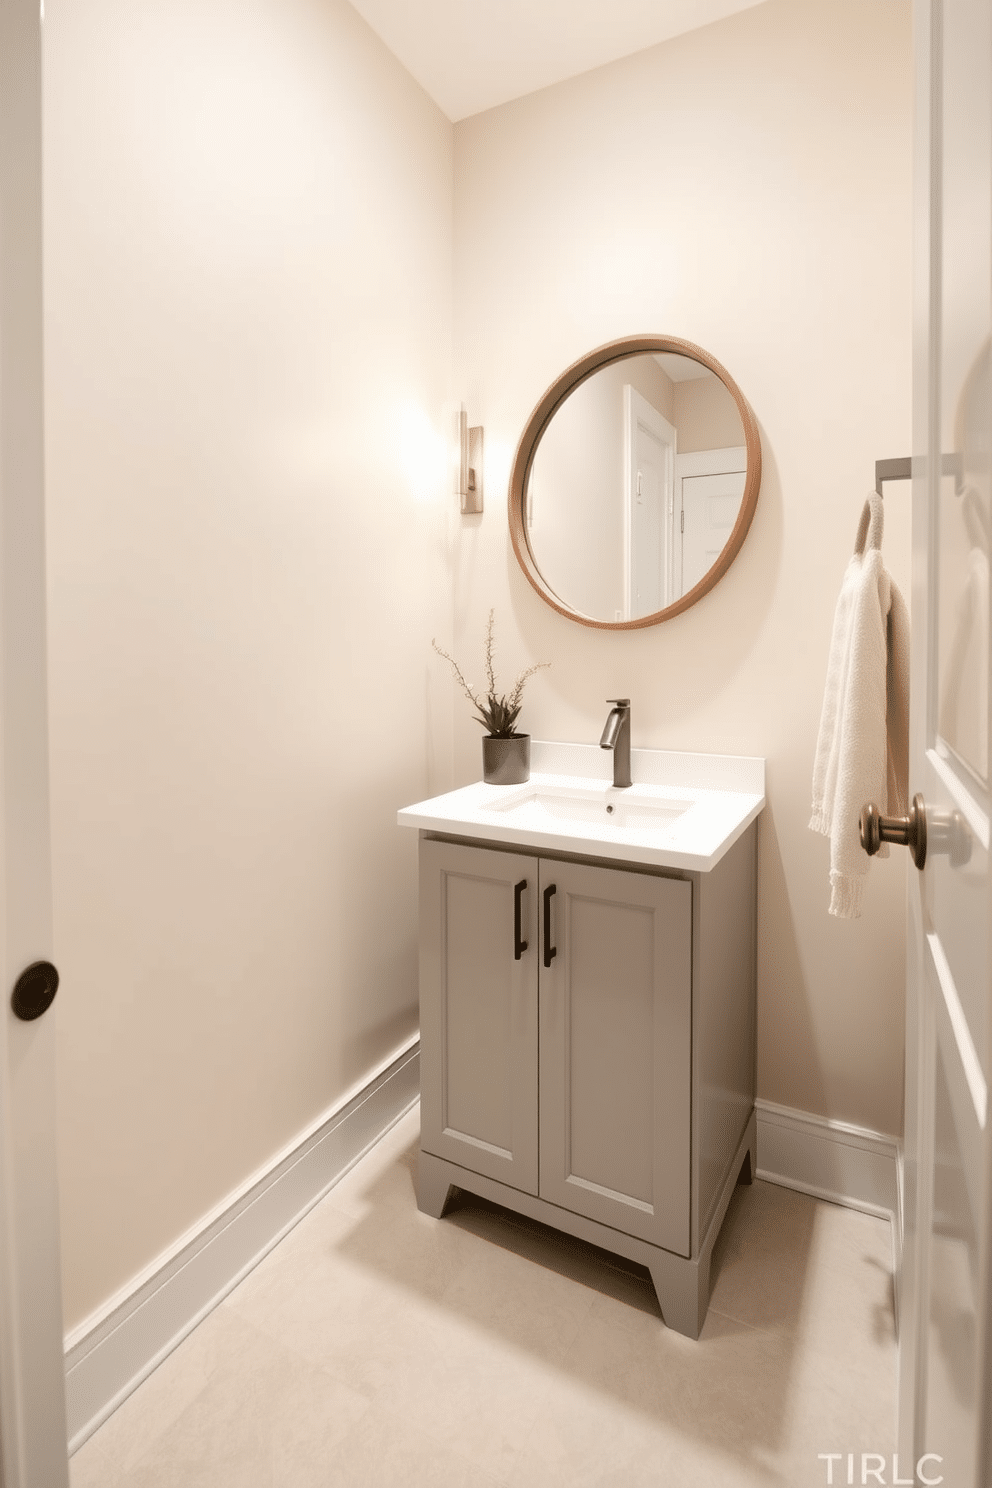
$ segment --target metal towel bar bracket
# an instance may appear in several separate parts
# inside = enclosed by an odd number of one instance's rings
[[[910,480],[912,475],[912,463],[911,456],[875,461],[875,490],[881,496],[883,483],[894,480]],[[959,453],[945,454],[942,458],[942,474],[955,476],[955,493],[962,496],[964,489],[962,460]]]

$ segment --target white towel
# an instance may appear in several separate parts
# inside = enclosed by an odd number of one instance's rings
[[[811,829],[830,836],[830,914],[841,917],[860,917],[862,891],[870,860],[860,845],[859,818],[863,805],[874,801],[883,812],[906,815],[908,779],[909,615],[899,590],[884,568],[880,550],[884,520],[882,499],[873,493],[867,500],[859,526],[855,552],[848,565],[835,612],[821,720],[814,765]]]

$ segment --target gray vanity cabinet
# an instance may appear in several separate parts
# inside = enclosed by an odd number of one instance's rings
[[[668,1325],[696,1337],[706,1309],[710,1252],[740,1167],[754,1168],[754,833],[750,830],[709,875],[607,867],[559,854],[534,854],[421,834],[420,850],[421,1147],[417,1203],[439,1217],[454,1184],[648,1265]],[[703,953],[707,935],[716,942],[712,955]]]
[[[538,1019],[535,899],[539,867],[537,858],[426,840],[420,849],[421,1144],[435,1155],[534,1195],[538,1194]],[[515,909],[520,903],[520,937],[529,948],[515,957]]]
[[[689,1254],[689,1131],[691,975],[691,883],[682,880],[559,861],[541,861],[541,896],[552,885],[550,916],[555,955],[546,969],[543,941],[539,949],[540,1196],[550,1202],[683,1255]]]
[[[421,1017],[422,1145],[426,1151],[684,1255],[689,1253],[689,1097],[691,969],[691,883],[680,880],[426,840],[421,846]],[[551,948],[545,945],[545,894]]]

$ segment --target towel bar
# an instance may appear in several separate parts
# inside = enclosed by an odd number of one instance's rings
[[[912,463],[911,456],[875,461],[875,490],[881,497],[883,483],[893,480],[910,480],[912,475]],[[942,474],[955,476],[955,494],[962,495],[964,490],[962,461],[959,452],[942,456]]]

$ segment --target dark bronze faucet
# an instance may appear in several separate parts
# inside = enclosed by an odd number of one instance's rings
[[[630,699],[614,699],[609,701],[613,706],[607,718],[600,742],[600,748],[613,749],[613,787],[628,787],[632,785],[630,761]]]

